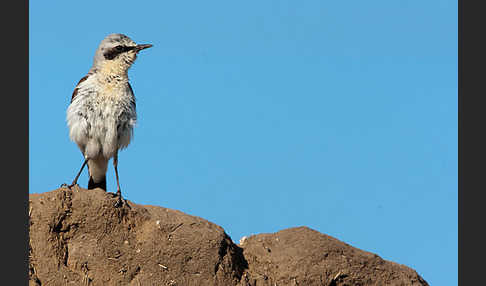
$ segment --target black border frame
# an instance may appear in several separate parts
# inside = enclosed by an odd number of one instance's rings
[[[459,285],[481,285],[482,273],[484,266],[483,258],[485,237],[482,233],[484,228],[484,204],[485,190],[483,177],[485,177],[483,164],[485,156],[486,141],[484,137],[484,115],[485,111],[484,96],[484,55],[486,46],[483,42],[484,34],[484,11],[480,5],[481,1],[466,1],[458,0],[458,141],[458,231],[459,235],[458,242],[458,269]]]
[[[3,278],[9,282],[1,282],[6,285],[27,285],[28,281],[28,199],[29,149],[28,145],[29,75],[29,53],[28,44],[29,10],[28,1],[13,1],[4,3],[2,16],[0,22],[3,28],[2,59],[6,65],[2,66],[2,85],[8,87],[0,93],[2,111],[0,119],[2,123],[2,154],[7,156],[2,158],[2,182],[7,184],[2,186],[2,192],[3,200],[0,208],[4,223],[2,234],[3,252],[4,263],[6,267],[2,267]]]

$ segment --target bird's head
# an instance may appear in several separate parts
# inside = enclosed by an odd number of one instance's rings
[[[137,54],[142,50],[153,46],[150,44],[137,44],[127,36],[122,34],[111,34],[102,40],[95,54],[93,69],[99,70],[105,73],[118,74],[126,74],[127,71],[137,58]]]

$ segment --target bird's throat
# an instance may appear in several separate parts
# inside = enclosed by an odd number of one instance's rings
[[[128,70],[130,66],[125,63],[126,62],[120,61],[105,61],[101,66],[99,69],[99,73],[101,74],[104,79],[105,77],[108,81],[115,80],[128,80]]]

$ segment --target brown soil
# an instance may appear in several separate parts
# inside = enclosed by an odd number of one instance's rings
[[[413,270],[405,266],[384,260],[374,254],[357,249],[331,237],[305,227],[287,229],[273,234],[261,234],[252,236],[242,241],[241,245],[236,245],[221,227],[201,218],[185,214],[179,211],[155,206],[139,205],[129,201],[129,207],[114,208],[115,198],[100,189],[90,190],[75,188],[71,190],[60,189],[40,194],[31,194],[29,202],[30,230],[29,247],[29,285],[132,285],[222,285],[227,286],[322,285],[329,286],[352,285],[429,285]]]

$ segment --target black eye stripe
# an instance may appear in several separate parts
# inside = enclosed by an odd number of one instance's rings
[[[105,59],[111,60],[113,59],[120,54],[131,50],[135,48],[136,47],[125,46],[120,45],[116,46],[107,50],[104,54]]]

